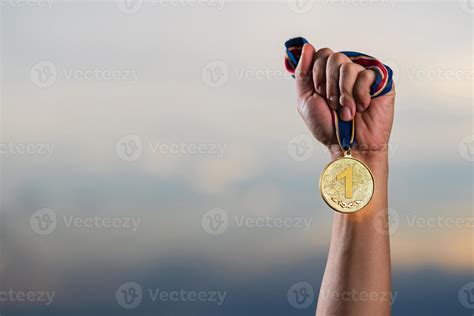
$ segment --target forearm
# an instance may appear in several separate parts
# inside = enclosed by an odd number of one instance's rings
[[[371,202],[363,209],[353,214],[348,215],[335,212],[333,222],[332,235],[328,259],[319,297],[316,315],[320,316],[337,315],[374,315],[381,316],[390,315],[390,299],[391,275],[390,258],[389,235],[382,230],[388,227],[387,202],[388,159],[386,153],[371,153],[362,157],[355,152],[353,156],[363,161],[372,171],[375,181],[375,190]]]

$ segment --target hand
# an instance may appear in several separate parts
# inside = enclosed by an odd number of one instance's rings
[[[342,53],[335,53],[326,47],[317,51],[311,44],[305,44],[295,73],[298,99],[298,111],[308,127],[317,140],[326,145],[332,154],[340,157],[342,153],[338,143],[331,111],[334,110],[338,112],[342,120],[347,121],[355,119],[357,145],[352,151],[357,155],[369,158],[380,153],[386,154],[393,120],[395,94],[394,87],[388,94],[371,99],[370,88],[375,79],[376,75],[373,70],[368,70],[352,61]]]

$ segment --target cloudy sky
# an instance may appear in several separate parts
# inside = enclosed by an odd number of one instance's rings
[[[7,315],[120,315],[312,315],[325,262],[332,215],[320,198],[316,179],[329,158],[325,150],[311,138],[295,110],[294,82],[283,70],[283,42],[292,36],[306,36],[316,47],[360,51],[377,57],[394,68],[398,97],[390,150],[391,170],[390,184],[391,232],[395,300],[393,305],[394,315],[473,315],[474,301],[467,294],[474,285],[473,161],[473,9],[472,1],[330,0],[315,1],[145,0],[111,1],[1,0],[1,122],[0,313]],[[303,286],[315,289],[305,306],[291,299],[292,286]],[[166,299],[166,295],[181,290],[204,295],[202,300]],[[131,289],[143,291],[135,306],[124,298]],[[21,301],[21,293],[31,296]],[[159,289],[165,296],[153,295]]]

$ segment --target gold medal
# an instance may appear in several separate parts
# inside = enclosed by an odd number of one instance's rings
[[[338,116],[336,112],[333,114],[336,134],[339,145],[344,152],[344,156],[328,164],[323,171],[320,177],[320,193],[325,202],[335,211],[347,214],[357,212],[366,206],[370,201],[374,192],[375,182],[371,171],[363,162],[351,156],[351,148],[355,141],[355,120],[348,122],[343,122]]]
[[[373,176],[370,170],[364,163],[357,159],[351,157],[350,153],[346,152],[345,156],[334,161],[327,165],[323,171],[320,178],[320,189],[321,195],[325,202],[334,210],[343,213],[353,213],[365,207],[370,201],[373,195],[375,185]]]

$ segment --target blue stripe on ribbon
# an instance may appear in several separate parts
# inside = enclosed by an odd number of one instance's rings
[[[338,117],[338,121],[339,137],[340,144],[343,149],[346,150],[350,149],[355,141],[355,136],[353,142],[351,142],[352,136],[353,126],[353,122],[352,120],[347,122],[342,120]]]

